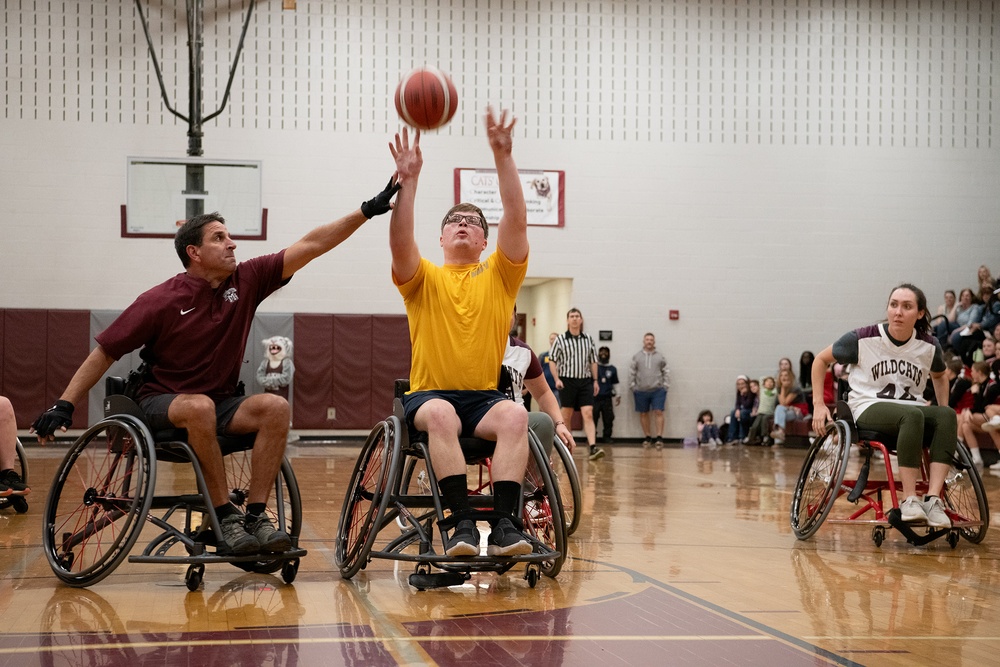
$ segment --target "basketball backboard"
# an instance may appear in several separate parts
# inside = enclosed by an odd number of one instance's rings
[[[266,238],[266,210],[261,207],[261,163],[253,161],[215,160],[196,158],[164,158],[128,157],[127,162],[127,203],[122,208],[122,237],[173,237],[179,224],[195,215],[217,211],[223,216],[233,238],[262,240]]]

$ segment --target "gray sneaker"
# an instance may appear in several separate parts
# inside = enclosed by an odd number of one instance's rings
[[[901,518],[903,522],[909,522],[926,521],[928,517],[923,504],[916,496],[909,496],[900,504]]]
[[[922,506],[926,516],[927,524],[932,527],[939,528],[950,528],[952,524],[950,519],[945,511],[943,504],[940,498],[936,496],[932,496],[927,500],[923,501]]]
[[[248,533],[245,527],[245,515],[239,512],[235,512],[220,520],[222,535],[217,541],[217,555],[244,555],[256,553],[260,550],[260,544],[255,536]]]
[[[289,536],[284,532],[276,530],[270,519],[266,514],[256,515],[247,514],[245,521],[245,531],[256,539],[262,552],[271,553],[283,553],[291,548],[291,541]]]

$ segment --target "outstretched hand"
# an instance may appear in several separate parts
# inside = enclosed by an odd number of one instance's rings
[[[394,143],[389,143],[390,151],[395,161],[398,182],[405,185],[407,181],[418,177],[422,166],[422,155],[420,147],[420,130],[416,131],[412,145],[410,144],[408,128],[404,127],[401,134],[397,132]]]
[[[490,145],[494,153],[509,155],[512,149],[512,130],[518,120],[506,110],[502,110],[499,118],[497,118],[491,105],[487,110],[485,118],[485,122]],[[508,114],[510,117],[508,123]]]
[[[370,200],[363,202],[360,208],[365,218],[370,219],[376,216],[388,212],[392,207],[391,199],[401,187],[396,175],[389,179],[388,185],[380,193]]]

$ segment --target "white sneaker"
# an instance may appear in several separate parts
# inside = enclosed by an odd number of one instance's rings
[[[974,448],[970,448],[971,457],[975,466],[980,469],[984,468],[984,462],[978,447]]]
[[[723,445],[723,443],[720,438],[715,438],[713,439],[712,440],[712,444],[718,446]]]
[[[922,503],[923,509],[926,515],[927,523],[929,526],[937,528],[950,528],[952,524],[950,519],[946,513],[942,502],[939,497],[934,496]]]
[[[985,422],[981,425],[981,429],[985,432],[1000,430],[1000,414],[993,416],[990,420]]]
[[[989,469],[992,470],[996,471],[1000,471],[1000,461],[997,462],[989,466]]]
[[[922,502],[915,496],[909,496],[900,504],[901,517],[902,521],[907,522],[926,521],[928,517]]]

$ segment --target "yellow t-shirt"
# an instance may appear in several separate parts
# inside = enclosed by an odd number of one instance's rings
[[[441,390],[485,390],[496,389],[516,296],[526,274],[527,260],[520,264],[513,264],[501,251],[496,250],[484,261],[477,264],[438,267],[423,257],[415,274],[407,283],[397,286],[404,300],[408,318],[412,352],[410,391]]]

